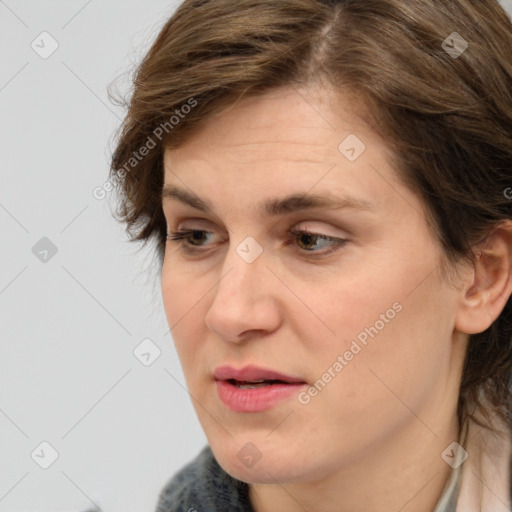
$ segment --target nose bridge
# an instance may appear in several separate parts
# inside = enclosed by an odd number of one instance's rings
[[[268,273],[263,256],[263,247],[251,236],[245,238],[237,244],[230,246],[223,265],[222,272],[217,288],[216,298],[221,295],[226,291],[231,295],[236,291],[240,301],[243,301],[247,291],[247,298],[256,298],[255,289],[255,285],[263,285],[265,281],[265,274]]]
[[[267,268],[262,246],[252,237],[247,237],[237,244],[230,246],[222,267],[222,271],[214,291],[214,297],[206,316],[207,325],[221,337],[228,340],[237,340],[244,331],[251,330],[272,330],[276,319],[276,313],[272,314],[272,301],[268,300],[271,294],[271,285],[268,281],[272,276]]]

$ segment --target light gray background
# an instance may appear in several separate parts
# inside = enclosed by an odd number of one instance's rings
[[[96,504],[105,512],[153,512],[159,491],[172,474],[192,459],[207,442],[192,408],[161,305],[158,273],[151,269],[152,255],[127,242],[122,228],[112,218],[108,201],[94,199],[92,190],[106,181],[111,139],[124,113],[107,101],[107,84],[133,68],[179,2],[167,0],[60,0],[0,0],[0,248],[1,252],[0,281],[0,512],[78,512]],[[162,351],[159,357],[147,367],[134,356],[133,351],[147,337]],[[33,40],[47,50],[50,42],[40,43],[42,31],[47,31],[60,45],[54,53],[44,60],[30,47]],[[31,250],[45,236],[58,248],[56,254],[43,263]],[[60,455],[47,470],[38,466],[50,457],[50,450],[39,444],[44,441],[49,442]],[[129,84],[126,77],[118,82],[121,90]],[[512,0],[502,1],[512,13]]]
[[[109,0],[15,1],[0,2],[0,225],[1,235],[0,296],[0,512],[63,512],[84,510],[94,502],[105,512],[153,512],[158,493],[168,478],[198,452],[206,441],[193,410],[174,349],[161,304],[158,273],[144,271],[152,264],[151,255],[128,243],[121,227],[113,220],[107,200],[98,201],[91,192],[107,179],[109,150],[112,135],[124,114],[108,102],[107,85],[134,66],[175,8],[178,2]],[[161,356],[146,368],[133,354],[134,347],[148,337],[161,349]],[[48,31],[60,46],[48,59],[42,59],[31,47],[31,42],[43,31]],[[48,441],[60,455],[48,469],[42,469],[30,456],[42,441]],[[47,237],[59,248],[57,254],[44,264],[31,251],[40,238]]]

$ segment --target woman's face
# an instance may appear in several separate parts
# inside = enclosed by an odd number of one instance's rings
[[[336,99],[325,90],[320,93],[283,88],[260,98],[246,99],[211,120],[182,147],[164,152],[165,178],[163,205],[169,233],[191,230],[186,239],[167,241],[162,274],[162,289],[166,314],[195,409],[216,458],[224,469],[241,480],[258,483],[313,481],[351,467],[394,445],[430,441],[455,414],[462,353],[457,347],[454,325],[458,294],[440,275],[439,253],[426,223],[424,207],[418,197],[399,183],[388,162],[386,145],[352,112],[349,98]],[[237,370],[251,365],[284,374],[300,382],[256,389],[243,389],[215,379],[216,368],[227,365]]]

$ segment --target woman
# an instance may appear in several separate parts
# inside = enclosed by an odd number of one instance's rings
[[[155,242],[160,256],[163,300],[169,325],[195,409],[210,444],[189,464],[170,479],[160,495],[157,511],[345,512],[372,511],[510,511],[510,384],[512,355],[512,24],[496,0],[451,0],[185,0],[167,22],[137,71],[133,93],[110,168],[120,193],[120,215],[134,239]]]

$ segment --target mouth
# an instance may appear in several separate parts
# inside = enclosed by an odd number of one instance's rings
[[[252,385],[260,387],[277,383],[284,384],[305,384],[306,382],[301,378],[292,376],[273,370],[251,365],[238,369],[225,365],[217,368],[214,373],[215,380],[220,381],[227,381],[237,386],[248,386]]]
[[[274,371],[253,366],[247,366],[239,370],[228,366],[218,367],[214,374],[218,395],[222,403],[233,411],[247,413],[262,412],[272,408],[283,401],[291,398],[299,392],[306,384],[304,380]]]
[[[240,389],[254,389],[271,386],[271,385],[280,384],[284,385],[286,384],[290,384],[292,383],[279,380],[270,380],[248,381],[239,381],[235,379],[227,379],[226,382]]]

